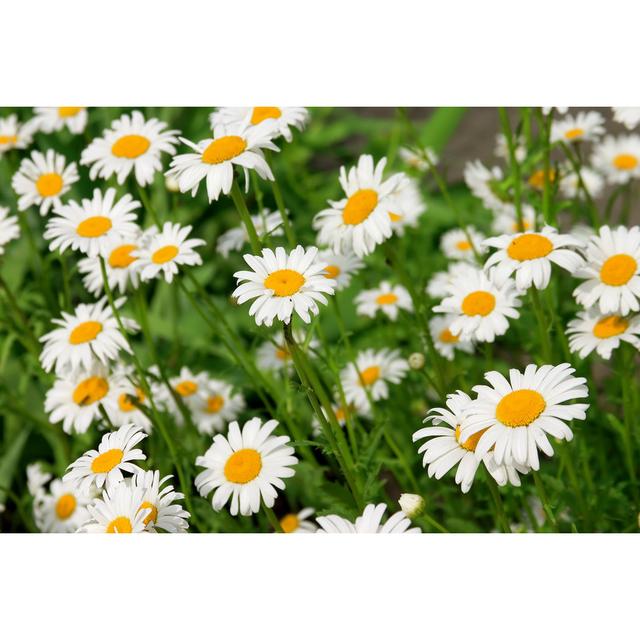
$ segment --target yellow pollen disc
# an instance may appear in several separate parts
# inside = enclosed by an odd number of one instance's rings
[[[0,145],[16,144],[18,140],[17,136],[15,135],[0,135]]]
[[[474,452],[477,446],[479,440],[482,435],[486,432],[488,428],[475,433],[471,436],[464,442],[461,441],[461,430],[460,425],[457,425],[455,431],[455,436],[456,440],[461,447],[469,451]]]
[[[101,236],[107,232],[112,228],[112,223],[110,218],[105,216],[91,216],[80,223],[76,230],[77,234],[82,237],[92,238]]]
[[[629,325],[628,320],[619,316],[613,315],[611,316],[603,317],[594,325],[593,330],[594,336],[600,339],[605,339],[619,335],[625,332]]]
[[[289,514],[280,519],[280,525],[284,533],[292,533],[296,531],[299,525],[299,518],[294,514]]]
[[[584,131],[583,129],[579,128],[574,128],[565,132],[564,137],[569,140],[572,140],[583,136],[585,132]]]
[[[241,136],[229,135],[213,140],[204,151],[201,158],[204,163],[211,164],[219,164],[223,162],[228,161],[236,157],[245,151],[247,145],[245,140]]]
[[[87,406],[102,399],[109,392],[109,386],[107,380],[98,376],[92,376],[80,382],[74,391],[72,398],[75,403],[81,406]]]
[[[109,472],[119,464],[123,458],[123,450],[116,448],[115,449],[111,449],[99,455],[92,461],[91,468],[92,472],[96,474]]]
[[[533,173],[530,177],[528,181],[529,185],[537,189],[543,189],[544,185],[544,181],[545,175],[544,171],[541,169]],[[554,182],[556,177],[556,173],[554,169],[550,169],[548,173],[548,178],[549,182]]]
[[[530,222],[523,219],[522,224],[523,225],[519,225],[518,221],[515,221],[512,226],[512,229],[514,233],[519,233],[525,231],[526,231],[532,228],[532,224]]]
[[[275,349],[275,354],[278,359],[285,361],[285,360],[289,359],[290,355],[287,349],[279,347]]]
[[[131,252],[137,248],[137,246],[133,244],[125,244],[113,249],[109,256],[108,261],[111,268],[125,268],[135,261],[135,257],[131,256]]]
[[[145,526],[152,522],[156,522],[158,514],[158,511],[155,505],[148,501],[144,501],[139,508],[138,512],[145,509],[149,509],[150,510],[148,514],[144,519],[143,522]]]
[[[226,479],[230,482],[240,484],[245,484],[255,479],[259,474],[262,468],[262,459],[260,453],[254,449],[245,448],[237,451],[230,456],[225,465],[224,472]]]
[[[73,494],[64,494],[57,500],[55,508],[56,514],[59,520],[66,520],[72,515],[75,510],[77,502]]]
[[[380,294],[376,299],[377,304],[382,305],[393,304],[398,300],[398,296],[392,293]]]
[[[392,222],[396,222],[400,221],[403,217],[402,215],[391,212],[389,212],[389,216]]]
[[[638,164],[638,159],[636,156],[629,154],[618,154],[613,160],[613,164],[616,169],[624,171],[630,171],[634,169]]]
[[[150,148],[150,142],[146,137],[135,134],[126,135],[118,139],[112,146],[111,150],[113,155],[120,158],[134,159],[144,154]]]
[[[224,405],[224,399],[221,395],[216,395],[208,398],[207,403],[207,409],[206,409],[208,413],[217,413],[221,410]]]
[[[174,245],[168,245],[157,250],[153,253],[151,258],[153,263],[158,264],[163,264],[172,260],[178,255],[179,251],[178,247]]]
[[[98,334],[102,331],[102,325],[100,322],[92,321],[87,321],[78,325],[71,333],[69,339],[70,344],[76,345],[85,343],[94,340]]]
[[[107,526],[106,533],[114,534],[112,533],[127,534],[132,533],[132,526],[131,522],[129,518],[124,516],[120,516],[112,520]]]
[[[183,397],[187,397],[193,395],[198,389],[198,385],[196,382],[188,380],[179,382],[175,387],[176,392]]]
[[[379,379],[380,375],[380,367],[376,365],[367,368],[360,372],[360,378],[361,386],[369,386],[375,383]]]
[[[290,296],[298,292],[305,282],[305,278],[299,272],[288,269],[282,269],[272,272],[264,281],[264,286],[273,291],[276,296],[281,297],[285,297]]]
[[[335,415],[336,419],[340,422],[342,422],[346,420],[346,412],[343,408],[339,407],[335,410]]]
[[[262,122],[267,119],[277,119],[281,117],[282,111],[277,107],[254,107],[252,113],[251,124],[256,125]]]
[[[350,225],[356,225],[361,223],[369,217],[376,207],[378,203],[378,196],[377,192],[371,189],[362,189],[355,192],[348,200],[344,208],[342,215],[344,223]]]
[[[338,277],[341,272],[341,270],[338,266],[334,265],[330,265],[326,267],[325,268],[326,273],[325,277],[329,279],[334,279]]]
[[[632,257],[627,254],[617,254],[607,259],[603,264],[600,271],[600,278],[603,283],[612,286],[621,286],[627,283],[633,276],[636,272],[638,267],[637,261]]]
[[[138,409],[134,403],[130,394],[124,393],[119,396],[118,400],[118,404],[121,411],[125,412],[129,412]],[[141,389],[137,388],[136,391],[136,396],[139,402],[139,403],[143,403],[145,399],[145,396]]]
[[[459,336],[453,335],[449,329],[445,328],[440,334],[439,338],[441,342],[448,343],[457,343],[459,340]]]
[[[496,408],[496,418],[504,425],[514,428],[527,426],[539,417],[546,407],[546,403],[542,395],[537,391],[525,389],[510,392],[501,399]]]
[[[58,107],[58,116],[61,118],[69,118],[77,115],[82,109],[82,107]]]
[[[460,241],[456,243],[456,248],[459,250],[463,251],[467,251],[471,249],[471,245],[469,241],[465,240]]]
[[[467,295],[462,302],[462,312],[468,316],[477,316],[475,315],[485,316],[489,315],[493,310],[495,308],[496,300],[494,295],[485,291],[476,291]]]
[[[508,246],[506,251],[510,258],[519,261],[523,261],[530,260],[547,256],[553,249],[553,244],[549,239],[542,235],[534,233],[527,233],[513,239]]]
[[[36,188],[41,197],[51,197],[57,195],[61,190],[63,186],[63,179],[58,173],[47,173],[41,175],[36,182]]]

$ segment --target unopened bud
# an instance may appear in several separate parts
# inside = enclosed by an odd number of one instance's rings
[[[165,178],[165,183],[166,189],[170,192],[176,193],[179,192],[179,185],[177,180],[172,176],[169,176]]]
[[[425,358],[423,354],[418,352],[415,352],[410,355],[408,359],[408,363],[412,370],[418,370],[423,368],[425,363]]]
[[[401,495],[398,501],[401,509],[408,518],[415,518],[423,513],[425,506],[425,502],[423,498],[416,494],[401,494]]]

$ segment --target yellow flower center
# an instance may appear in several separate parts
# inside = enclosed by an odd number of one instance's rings
[[[462,240],[456,243],[456,248],[461,251],[467,251],[471,249],[471,243],[466,240]]]
[[[380,367],[376,365],[367,368],[360,372],[360,378],[361,386],[369,386],[375,383],[379,379],[380,375]]]
[[[468,316],[477,316],[475,315],[485,316],[489,315],[494,310],[496,303],[496,299],[494,295],[485,291],[476,291],[467,295],[462,302],[462,312]]]
[[[139,508],[138,512],[145,509],[149,509],[150,510],[148,514],[144,519],[143,522],[145,526],[152,522],[156,522],[158,514],[158,510],[155,505],[148,501],[144,501]]]
[[[120,158],[134,159],[144,154],[149,148],[151,143],[146,137],[135,134],[126,135],[118,139],[112,146],[111,150],[113,155]]]
[[[115,448],[107,451],[99,455],[92,461],[91,468],[92,472],[96,474],[104,473],[108,473],[118,465],[119,465],[123,458],[124,453],[121,449]]]
[[[296,531],[299,525],[299,519],[297,515],[293,514],[289,514],[280,519],[280,525],[284,533],[292,533]]]
[[[125,412],[129,412],[137,409],[136,405],[132,400],[132,395],[124,393],[119,396],[118,400],[118,404],[121,411]],[[145,396],[141,389],[137,388],[136,391],[136,395],[139,402],[143,403],[145,399]]]
[[[107,525],[106,532],[111,534],[115,533],[122,534],[127,534],[132,533],[132,526],[131,522],[129,518],[125,516],[119,516],[113,520]]]
[[[15,135],[0,135],[0,145],[4,145],[15,144],[17,143],[18,137]]]
[[[105,216],[91,216],[80,223],[76,230],[77,234],[82,237],[92,238],[101,236],[107,232],[112,228],[112,223],[110,218]]]
[[[178,383],[175,387],[176,392],[183,397],[187,397],[193,395],[198,389],[198,384],[194,381],[189,380],[185,380]]]
[[[60,193],[63,186],[63,179],[58,173],[47,173],[41,175],[36,182],[36,188],[41,197],[52,197]]]
[[[224,472],[226,479],[230,482],[240,484],[245,484],[255,479],[259,474],[262,468],[262,459],[260,453],[254,449],[245,448],[237,451],[230,456],[225,465]]]
[[[109,392],[109,386],[107,380],[98,376],[92,376],[79,383],[73,393],[72,400],[80,406],[87,406],[102,399]]]
[[[613,160],[613,164],[616,169],[623,171],[630,171],[634,169],[638,164],[638,159],[636,156],[629,154],[618,154]]]
[[[496,417],[500,422],[506,426],[514,428],[527,426],[539,417],[546,407],[546,403],[542,395],[537,391],[526,389],[521,389],[509,393],[501,399],[496,408]]]
[[[338,406],[335,410],[335,416],[338,421],[339,422],[343,422],[346,420],[347,414],[344,408]]]
[[[131,252],[137,248],[137,246],[133,244],[125,244],[113,249],[109,256],[108,261],[111,268],[125,268],[135,261],[135,257],[131,256]]]
[[[439,338],[441,342],[448,343],[457,343],[459,340],[459,336],[453,335],[449,329],[445,328],[440,334]]]
[[[58,107],[58,116],[61,118],[69,118],[77,115],[82,111],[82,107]]]
[[[207,412],[213,414],[217,413],[221,410],[224,405],[224,398],[219,395],[210,396],[207,400]]]
[[[338,266],[334,265],[328,265],[325,269],[326,273],[325,277],[329,279],[336,279],[339,275],[341,273],[341,269]]]
[[[252,113],[251,120],[251,124],[254,125],[260,124],[262,122],[267,119],[277,119],[281,117],[282,111],[277,107],[254,107]]]
[[[55,506],[56,515],[59,520],[66,520],[72,515],[75,510],[77,502],[75,496],[69,493],[61,496],[58,499]]]
[[[455,431],[455,436],[456,440],[460,445],[463,449],[473,452],[475,452],[478,442],[481,436],[486,432],[488,428],[479,431],[470,436],[466,441],[462,442],[461,439],[461,430],[460,425],[457,425]]]
[[[574,128],[567,131],[566,131],[564,135],[566,139],[571,140],[582,137],[585,133],[583,129],[581,128]]]
[[[400,221],[403,217],[401,214],[397,214],[392,212],[389,212],[389,216],[392,222],[396,222]]]
[[[203,152],[201,158],[204,163],[211,164],[219,164],[223,162],[228,161],[238,156],[245,151],[247,144],[242,137],[234,135],[220,137],[212,141]]]
[[[87,321],[78,325],[71,333],[69,339],[70,344],[76,345],[85,343],[94,340],[98,334],[102,331],[102,325],[100,322],[92,321]]]
[[[512,224],[512,228],[513,232],[518,233],[525,231],[526,231],[532,228],[532,224],[528,221],[523,219],[521,225],[519,224],[517,220]]]
[[[542,235],[534,233],[528,233],[517,237],[512,240],[506,250],[509,257],[518,261],[525,261],[540,258],[548,255],[554,249],[553,244],[549,239]]]
[[[371,189],[362,189],[355,192],[348,200],[344,208],[342,215],[344,223],[348,225],[356,225],[361,223],[369,217],[376,207],[378,203],[378,196],[377,192]]]
[[[594,325],[593,330],[594,336],[600,339],[605,339],[622,334],[627,330],[629,323],[627,319],[615,315],[603,317]]]
[[[305,278],[299,272],[288,269],[283,269],[272,272],[264,281],[264,286],[273,291],[276,296],[283,297],[290,296],[298,292],[305,282]]]
[[[617,254],[607,259],[603,264],[600,271],[600,278],[603,283],[612,286],[621,286],[627,283],[633,276],[636,272],[638,267],[637,261],[632,257],[627,254]]]
[[[528,182],[531,187],[538,189],[542,189],[544,186],[545,178],[545,174],[544,170],[540,169],[533,173],[530,177]],[[548,181],[552,183],[556,177],[556,172],[554,169],[550,169],[548,173]]]
[[[277,347],[275,351],[275,354],[277,358],[284,361],[288,359],[289,359],[290,355],[287,349],[281,347]]]
[[[382,305],[386,305],[395,303],[398,299],[397,295],[393,293],[380,294],[376,299],[377,304]]]
[[[174,245],[168,245],[157,250],[153,253],[151,258],[153,263],[158,264],[163,264],[168,262],[172,260],[177,256],[179,252],[179,248]]]

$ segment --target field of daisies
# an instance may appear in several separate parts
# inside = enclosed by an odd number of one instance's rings
[[[640,108],[589,109],[541,108],[496,109],[495,145],[479,159],[452,157],[446,144],[474,109],[396,110],[285,107],[189,108],[0,107],[0,527],[3,532],[83,533],[195,532],[268,533],[628,532],[639,530],[640,395],[636,368],[640,346],[640,227],[633,225],[640,172]],[[451,165],[464,166],[462,178],[451,178]]]

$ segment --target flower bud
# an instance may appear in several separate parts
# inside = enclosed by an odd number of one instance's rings
[[[165,185],[166,189],[170,192],[176,193],[179,192],[179,186],[178,181],[172,176],[170,176],[165,178]]]
[[[398,501],[401,509],[408,518],[415,518],[423,513],[425,506],[425,502],[423,498],[416,494],[401,494],[401,495]]]
[[[409,356],[408,361],[409,366],[414,370],[418,370],[423,368],[425,363],[425,358],[423,354],[418,352],[414,352]]]

